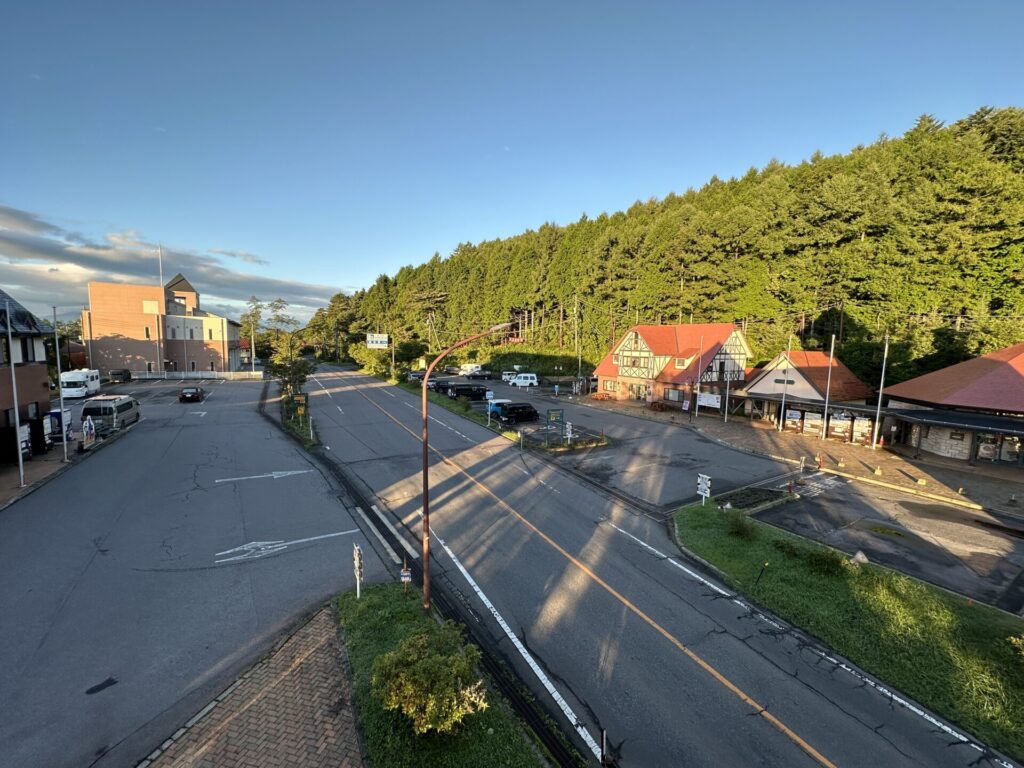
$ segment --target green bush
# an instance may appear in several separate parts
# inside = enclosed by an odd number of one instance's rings
[[[756,533],[756,528],[749,518],[743,513],[737,510],[726,510],[727,532],[731,535],[749,541],[755,537]]]
[[[379,657],[373,662],[372,689],[386,709],[400,711],[411,719],[415,733],[423,734],[433,730],[439,733],[450,733],[469,715],[487,708],[483,682],[474,672],[480,657],[480,651],[473,645],[464,645],[461,627],[449,621],[435,629],[407,637],[395,650]]]

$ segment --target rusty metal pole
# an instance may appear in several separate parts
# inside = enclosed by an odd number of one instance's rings
[[[421,435],[422,475],[422,516],[423,606],[425,611],[430,611],[430,566],[429,515],[429,494],[428,399],[427,394],[430,375],[441,360],[453,351],[472,342],[511,327],[513,323],[509,322],[493,326],[485,331],[462,340],[445,350],[430,363],[424,375],[421,386],[421,406],[422,426]]]

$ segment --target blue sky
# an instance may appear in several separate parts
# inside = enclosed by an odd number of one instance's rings
[[[155,244],[164,243],[166,277],[183,270],[211,307],[230,310],[251,294],[286,297],[303,317],[338,291],[366,287],[380,274],[451,252],[457,244],[509,236],[550,221],[562,224],[701,185],[711,176],[730,177],[774,159],[796,164],[818,150],[831,155],[907,130],[922,112],[952,122],[983,106],[1024,106],[1024,2],[795,3],[487,2],[30,2],[6,4],[0,60],[0,283],[32,309],[83,304],[86,279],[156,279]]]

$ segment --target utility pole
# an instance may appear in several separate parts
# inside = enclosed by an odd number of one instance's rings
[[[831,336],[831,341],[829,363],[825,401],[824,405],[823,424],[819,439],[824,439],[827,434],[828,414],[831,381],[835,346],[836,336],[833,332]]]
[[[15,434],[18,462],[20,487],[25,488],[24,471],[24,462],[22,453],[21,432],[16,371],[16,367],[14,362],[12,332],[12,321],[9,301],[6,301],[5,320],[7,328],[9,367],[10,365],[13,400],[13,407],[15,426]]]
[[[67,449],[67,426],[65,420],[63,390],[61,384],[60,341],[58,331],[57,322],[56,305],[53,305],[54,335],[56,355],[56,363],[60,413],[62,436],[63,456],[63,460],[66,464],[68,460]]]
[[[581,378],[581,351],[579,333],[579,305],[578,294],[574,293],[574,307],[573,311],[574,329],[574,345],[577,356],[578,362],[577,378]]]

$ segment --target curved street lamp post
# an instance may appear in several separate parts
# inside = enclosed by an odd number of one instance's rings
[[[485,331],[462,340],[445,350],[429,364],[422,381],[421,390],[422,434],[422,513],[423,517],[422,532],[423,586],[423,607],[426,612],[430,610],[430,589],[429,496],[428,453],[428,382],[431,374],[439,362],[453,351],[477,340],[509,328],[513,323],[508,322],[493,326]]]

